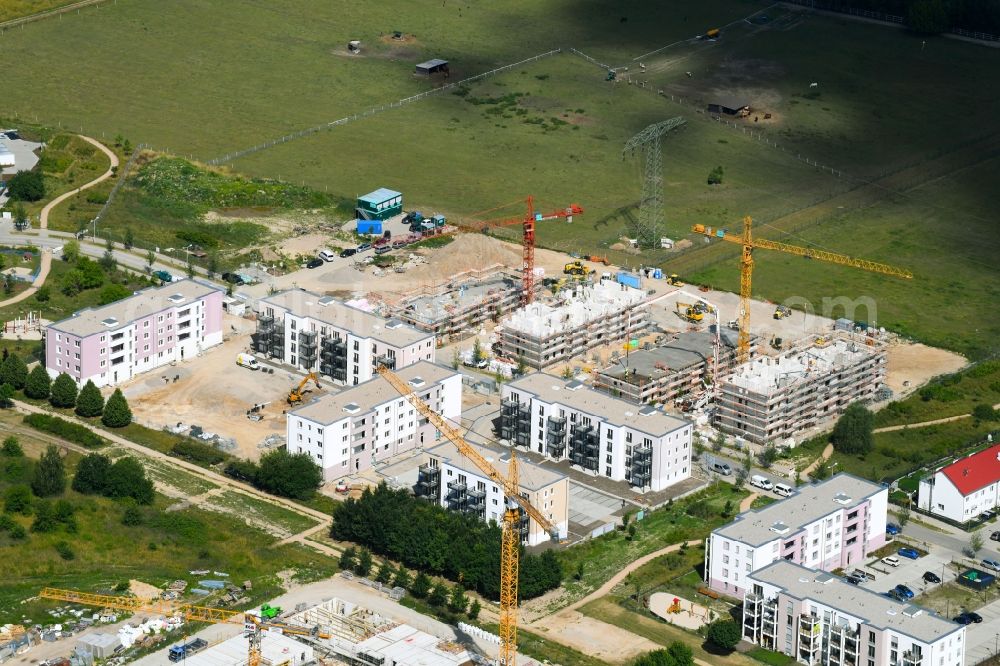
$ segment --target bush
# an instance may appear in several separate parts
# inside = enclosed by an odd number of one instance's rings
[[[153,483],[146,477],[145,470],[139,462],[133,457],[123,457],[112,464],[107,473],[104,494],[112,498],[131,498],[140,504],[151,505],[155,496]]]
[[[2,383],[0,386],[0,408],[9,408],[13,406],[13,399],[15,392],[14,387],[7,383]]]
[[[833,446],[839,453],[864,456],[874,448],[874,415],[860,403],[853,403],[845,411],[838,420],[830,437]]]
[[[68,561],[75,559],[75,554],[70,545],[65,541],[59,541],[54,546],[61,558]]]
[[[728,652],[734,649],[741,639],[741,633],[739,625],[735,622],[731,620],[717,620],[709,625],[706,634],[706,638],[709,643],[717,648]]]
[[[989,405],[978,405],[973,408],[972,413],[973,418],[980,421],[996,421],[1000,416],[995,408]]]
[[[45,188],[43,174],[39,171],[19,171],[7,182],[7,190],[12,200],[33,202],[41,200],[45,195]]]
[[[710,185],[714,185],[721,184],[723,180],[724,171],[721,166],[717,166],[710,172],[707,178],[707,183]]]
[[[0,454],[10,457],[23,457],[23,450],[15,436],[8,436],[4,440],[0,449]]]
[[[49,414],[30,414],[23,417],[23,422],[36,429],[54,434],[67,440],[84,446],[88,448],[98,448],[106,444],[105,440],[83,426]]]
[[[110,458],[102,454],[94,453],[84,457],[78,465],[71,486],[74,491],[84,494],[102,494],[106,491],[108,483],[108,473],[112,464]]]
[[[193,440],[184,440],[174,444],[171,450],[172,455],[198,464],[209,465],[214,465],[224,461],[228,456],[212,446],[204,443]],[[249,462],[247,461],[235,461],[238,462]],[[252,480],[248,478],[243,480]]]
[[[142,524],[143,520],[143,516],[141,511],[136,505],[128,505],[123,513],[122,524],[126,526],[138,526]]]
[[[25,485],[21,484],[8,487],[4,494],[4,513],[15,513],[23,515],[31,515],[32,497],[30,488]]]
[[[72,408],[76,406],[77,396],[77,387],[75,381],[67,373],[60,373],[52,384],[50,390],[49,402],[55,407],[60,408]]]
[[[233,460],[228,463],[224,469],[224,473],[228,476],[237,480],[249,483],[255,485],[258,471],[258,467],[255,463],[245,460]]]
[[[47,371],[43,365],[41,364],[35,366],[28,375],[25,383],[24,390],[25,395],[29,398],[36,399],[47,399],[50,394],[51,381]]]
[[[106,305],[132,296],[133,292],[127,288],[119,284],[112,283],[104,286],[101,290],[99,297],[99,305]]]
[[[65,490],[66,482],[64,465],[58,449],[55,445],[49,445],[36,466],[31,483],[31,488],[34,494],[39,497],[48,497],[62,494]]]
[[[115,428],[120,428],[129,425],[132,421],[132,414],[127,402],[120,389],[116,389],[105,405],[102,416],[102,422],[106,427]]]
[[[99,416],[103,413],[104,407],[104,400],[99,390],[91,379],[84,386],[80,391],[76,403],[76,414],[82,417],[94,417]]]
[[[303,500],[310,499],[322,482],[322,472],[309,455],[304,453],[291,454],[284,448],[266,453],[261,457],[254,483],[255,486],[272,494]]]

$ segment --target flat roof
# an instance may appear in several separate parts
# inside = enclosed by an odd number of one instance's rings
[[[466,649],[451,641],[447,641],[404,624],[376,634],[358,643],[356,650],[384,656],[389,664],[404,664],[408,666],[460,666],[472,662],[472,657]]]
[[[170,282],[157,287],[146,288],[125,299],[103,306],[83,309],[74,313],[71,317],[49,324],[48,328],[82,337],[104,332],[117,330],[130,324],[134,321],[167,309],[190,303],[214,292],[223,292],[222,288],[198,279],[184,279],[177,282]]]
[[[555,471],[535,465],[521,456],[518,460],[518,479],[520,487],[535,491],[543,489],[563,479],[565,475]],[[452,442],[445,440],[442,444],[426,451],[430,455],[440,458],[449,464],[468,473],[485,478],[486,476],[475,464],[459,451]],[[500,450],[466,441],[499,471],[506,478],[511,454],[509,450]]]
[[[837,510],[853,508],[884,489],[882,485],[845,473],[840,473],[820,483],[799,486],[791,496],[757,509],[749,510],[740,514],[730,523],[714,530],[714,534],[755,547],[780,539],[790,538],[804,527]]]
[[[431,338],[433,335],[416,329],[396,319],[385,319],[374,314],[348,305],[338,299],[299,289],[291,289],[258,300],[258,313],[264,303],[283,308],[298,317],[308,317],[346,330],[359,337],[372,338],[402,348]]]
[[[402,398],[398,391],[380,374],[366,381],[336,393],[325,395],[306,405],[293,409],[289,413],[323,425],[328,425],[357,414],[363,414],[382,404]],[[424,360],[395,371],[395,374],[407,382],[422,380],[422,385],[411,385],[417,393],[446,379],[460,374],[453,369]]]
[[[598,417],[613,425],[626,427],[658,437],[683,427],[691,425],[690,421],[673,416],[650,406],[640,406],[598,391],[579,382],[571,381],[542,372],[534,372],[506,384],[512,389],[523,391],[535,396],[548,403],[558,403],[581,412]]]
[[[564,289],[565,293],[576,292],[576,296],[567,297],[561,304],[554,306],[545,303],[535,302],[513,312],[504,323],[504,333],[508,330],[543,339],[576,329],[590,322],[618,313],[642,303],[647,295],[645,291],[616,283],[603,281],[591,286],[583,286]]]
[[[680,332],[673,340],[648,350],[642,349],[630,352],[627,357],[628,368],[643,377],[656,378],[704,363],[714,355],[715,333],[707,331]],[[738,333],[730,329],[722,329],[720,333],[720,342],[724,349],[736,347]],[[623,360],[609,365],[600,373],[614,377],[623,377],[626,369]]]
[[[385,188],[379,188],[379,189],[358,197],[358,201],[362,201],[367,203],[376,204],[382,203],[393,198],[403,196],[400,192],[395,191]]]
[[[440,294],[414,297],[407,301],[398,309],[408,316],[427,322],[437,322],[451,317],[453,312],[479,305],[488,296],[522,288],[520,279],[510,275],[501,274],[479,279],[470,279],[457,285]]]
[[[749,589],[750,581],[754,580],[779,587],[788,595],[802,601],[809,600],[820,603],[859,619],[874,628],[882,630],[891,630],[925,643],[933,643],[957,631],[964,631],[965,627],[942,617],[933,611],[909,602],[900,602],[868,589],[853,585],[832,574],[813,570],[780,558],[775,562],[747,576]]]
[[[186,655],[183,661],[184,666],[233,666],[237,664],[245,664],[247,660],[248,640],[240,634],[192,655]],[[312,647],[279,632],[264,630],[261,635],[261,655],[267,663],[277,664],[289,661],[294,653],[312,652]],[[171,645],[179,644],[184,641],[179,640]]]
[[[440,59],[438,58],[434,58],[416,65],[417,68],[428,69],[448,64],[447,60]]]

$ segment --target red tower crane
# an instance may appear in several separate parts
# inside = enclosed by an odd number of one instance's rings
[[[491,226],[505,226],[521,223],[523,230],[523,240],[522,283],[521,304],[525,305],[533,302],[534,292],[534,268],[535,226],[537,222],[553,219],[564,218],[571,222],[574,215],[578,215],[584,212],[583,208],[576,204],[571,204],[565,208],[546,213],[535,212],[533,196],[528,196],[527,201],[527,211],[522,217],[459,224],[464,228],[474,230],[482,230]]]

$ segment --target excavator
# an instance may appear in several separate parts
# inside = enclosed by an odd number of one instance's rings
[[[679,316],[691,322],[702,322],[704,315],[704,307],[698,307],[688,303],[677,302],[675,305],[675,310]]]
[[[681,280],[677,274],[670,274],[666,279],[667,283],[672,286],[680,287],[684,287],[685,283]]]
[[[576,259],[576,261],[571,262],[564,265],[564,274],[583,276],[588,275],[594,271],[586,266],[580,261]]]
[[[321,388],[318,376],[312,371],[307,375],[305,376],[297,386],[291,389],[287,397],[287,403],[290,405],[294,405],[302,402],[304,394],[310,391],[309,389],[305,389],[305,387],[310,380],[314,382],[317,388]]]
[[[791,309],[786,306],[778,304],[773,315],[774,319],[779,320],[791,316],[792,312]]]

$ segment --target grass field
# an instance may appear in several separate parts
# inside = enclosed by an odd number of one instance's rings
[[[5,0],[0,5],[0,23],[10,20],[27,16],[71,4],[77,0]]]
[[[938,378],[905,400],[893,403],[876,414],[876,426],[880,427],[929,421],[969,413],[979,404],[994,405],[1000,402],[1000,361],[994,360],[981,363],[962,372]]]

